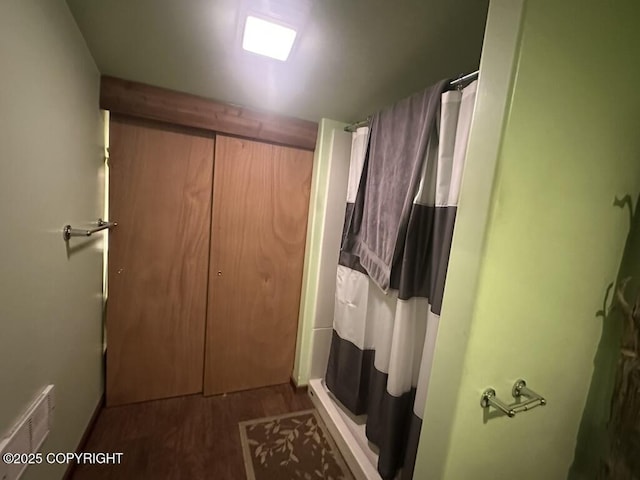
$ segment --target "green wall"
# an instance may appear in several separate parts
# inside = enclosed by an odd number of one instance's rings
[[[578,430],[594,370],[594,360],[602,332],[602,319],[598,316],[608,284],[615,280],[628,231],[628,215],[612,206],[615,196],[627,194],[636,199],[640,190],[640,91],[635,87],[640,74],[640,36],[637,32],[640,4],[632,1],[593,2],[539,0],[526,2],[517,45],[517,58],[499,150],[487,226],[480,239],[460,238],[483,212],[475,197],[479,181],[465,172],[444,306],[421,440],[416,478],[481,479],[509,478],[554,479],[566,478],[573,460]],[[520,376],[548,399],[548,405],[511,418],[486,414],[479,406],[481,392],[490,385],[508,402],[513,382]],[[472,266],[480,260],[477,291],[464,289],[465,263]],[[490,7],[488,37],[506,27],[497,14],[498,0]],[[481,158],[477,132],[472,131],[468,161],[475,165]],[[483,58],[480,75],[494,71],[509,60]],[[481,128],[486,120],[482,112],[477,110],[473,129]],[[467,318],[461,318],[461,304],[470,305]],[[478,103],[483,101],[482,79]]]
[[[56,406],[53,429],[42,450],[46,452],[74,452],[102,393],[102,338],[101,323],[102,301],[102,246],[100,237],[83,248],[66,249],[60,232],[66,222],[76,226],[87,225],[102,215],[103,197],[102,187],[103,129],[98,103],[99,73],[63,0],[3,0],[0,5],[0,216],[2,220],[0,284],[0,416],[0,435],[8,430],[44,386],[53,382],[56,387]],[[66,466],[30,466],[22,478],[28,480],[61,478]],[[77,247],[83,240],[74,238],[69,245]]]

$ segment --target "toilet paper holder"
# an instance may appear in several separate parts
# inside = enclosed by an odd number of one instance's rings
[[[483,409],[493,407],[499,410],[511,418],[518,413],[528,411],[536,407],[546,405],[546,399],[542,396],[527,387],[525,380],[519,378],[515,383],[512,389],[512,395],[517,401],[509,405],[498,398],[496,392],[493,388],[489,388],[484,391],[481,398],[480,404]],[[518,401],[523,397],[527,397],[526,402]]]

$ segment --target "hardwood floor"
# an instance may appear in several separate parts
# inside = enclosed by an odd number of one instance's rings
[[[77,465],[72,480],[198,480],[202,479],[241,480],[246,479],[239,433],[238,422],[246,420],[298,411],[312,408],[312,404],[306,393],[296,392],[288,384],[212,397],[197,395],[108,408],[101,412],[84,451],[95,452],[123,453],[121,465]]]

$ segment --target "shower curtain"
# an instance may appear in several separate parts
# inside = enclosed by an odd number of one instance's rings
[[[433,356],[456,212],[457,203],[477,85],[477,80],[462,90],[447,91],[442,94],[432,133],[428,143],[410,211],[399,254],[391,269],[390,281],[386,292],[371,279],[357,257],[345,248],[347,235],[359,189],[365,188],[363,176],[369,168],[367,154],[371,141],[368,127],[360,128],[353,135],[343,242],[338,266],[333,331],[325,381],[328,388],[345,407],[356,415],[367,414],[366,436],[379,450],[378,471],[384,480],[395,478],[399,471],[402,479],[412,479]]]

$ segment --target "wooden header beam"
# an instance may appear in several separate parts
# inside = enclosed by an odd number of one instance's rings
[[[192,95],[108,76],[101,76],[100,107],[115,113],[165,122],[176,125],[197,128],[291,146],[307,150],[315,150],[318,124],[314,122],[252,110],[242,107],[223,103]]]

